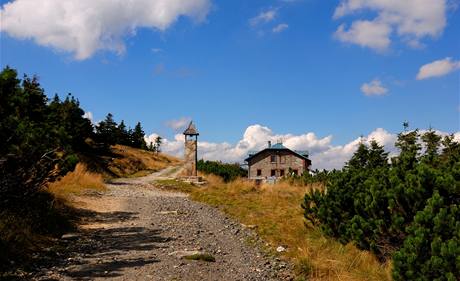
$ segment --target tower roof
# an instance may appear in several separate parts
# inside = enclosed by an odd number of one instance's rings
[[[197,135],[195,136],[199,135],[199,134],[194,124],[193,125],[193,121],[191,121],[188,126],[186,130],[182,133],[185,135]]]

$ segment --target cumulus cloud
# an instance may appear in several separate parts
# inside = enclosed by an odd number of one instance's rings
[[[277,9],[273,8],[265,11],[260,12],[257,16],[254,17],[249,20],[249,24],[254,27],[260,24],[267,23],[272,21],[276,18],[277,14]]]
[[[361,142],[369,143],[372,139],[384,146],[386,151],[392,156],[397,154],[397,149],[394,145],[398,135],[389,132],[382,128],[378,128],[371,132],[366,136],[360,137],[342,145],[336,145],[332,143],[333,136],[318,137],[313,131],[298,135],[288,134],[276,134],[268,127],[256,124],[248,127],[245,131],[241,139],[235,144],[231,144],[226,142],[218,143],[199,141],[198,146],[199,157],[208,160],[218,160],[226,162],[237,162],[242,163],[250,151],[257,151],[266,147],[268,141],[276,142],[283,139],[283,144],[287,147],[294,150],[308,150],[312,161],[313,169],[327,169],[342,168],[345,163],[349,160],[358,147]],[[184,136],[178,133],[172,140],[164,139],[162,150],[167,153],[180,157],[183,157]],[[152,134],[146,137],[146,143],[153,142],[158,135]],[[460,141],[460,132],[455,132],[455,138]],[[443,135],[447,133],[438,132]]]
[[[427,37],[435,38],[441,35],[446,25],[446,0],[407,0],[403,1],[395,0],[341,0],[340,4],[336,7],[333,18],[337,20],[347,16],[359,14],[359,12],[372,12],[377,14],[372,20],[354,20],[348,30],[346,24],[341,24],[336,31],[335,36],[338,40],[359,45],[364,47],[368,47],[378,51],[382,51],[387,49],[391,43],[391,35],[395,34],[400,37],[403,42],[412,47],[418,48],[422,46],[421,40]]]
[[[183,129],[190,123],[192,119],[189,117],[183,117],[178,119],[166,121],[166,126],[176,131]]]
[[[391,32],[391,28],[387,24],[379,22],[369,21],[356,21],[352,23],[351,27],[347,30],[345,24],[340,25],[334,35],[338,39],[343,42],[351,43],[359,45],[363,47],[368,47],[379,51],[383,51],[387,49],[391,42],[389,36]]]
[[[381,81],[379,79],[375,79],[371,81],[362,85],[360,89],[366,96],[376,96],[385,95],[388,91],[388,89],[383,86]]]
[[[37,44],[54,48],[72,53],[76,59],[83,60],[92,56],[98,50],[108,50],[120,54],[125,52],[124,37],[133,36],[138,28],[150,28],[161,31],[165,30],[182,16],[188,17],[197,22],[203,21],[209,12],[211,4],[210,0],[138,0],[134,1],[116,0],[43,0],[39,1],[31,0],[17,0],[3,5],[0,11],[0,16],[2,20],[1,31],[6,33],[15,38],[22,39],[33,39]]]
[[[91,121],[92,124],[93,122],[93,113],[91,112],[85,112],[82,117],[87,119]]]
[[[282,24],[279,24],[272,29],[272,32],[277,33],[283,32],[285,30],[289,27],[289,25],[285,23],[280,23]]]
[[[452,58],[448,57],[447,58],[435,61],[424,65],[420,68],[418,73],[416,77],[417,80],[421,80],[430,78],[443,76],[458,69],[460,69],[460,60],[456,61],[452,60]]]

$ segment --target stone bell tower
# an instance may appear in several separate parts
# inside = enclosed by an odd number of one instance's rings
[[[192,120],[188,127],[184,132],[185,140],[185,176],[190,177],[197,177],[197,139],[199,134]]]

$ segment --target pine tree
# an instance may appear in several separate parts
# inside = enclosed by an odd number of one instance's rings
[[[162,138],[163,137],[157,136],[155,139],[155,152],[159,153],[161,152]]]
[[[117,131],[117,142],[118,144],[127,145],[131,145],[130,135],[124,122],[124,120],[122,120],[118,126]]]
[[[143,130],[140,122],[138,122],[135,127],[133,131],[131,136],[132,140],[132,146],[136,148],[140,148],[145,149],[146,147],[146,143],[144,138],[145,134]]]
[[[117,140],[118,132],[117,123],[114,121],[112,113],[108,113],[105,119],[99,123],[96,127],[96,137],[98,141],[105,144],[110,145],[116,144]]]
[[[456,142],[453,136],[440,137],[432,129],[419,137],[418,130],[408,131],[406,127],[404,132],[399,134],[396,144],[401,152],[388,163],[388,154],[376,143],[371,143],[369,148],[361,143],[356,152],[343,170],[329,174],[325,191],[315,190],[305,196],[303,204],[305,218],[314,225],[319,226],[325,234],[335,237],[342,243],[353,242],[361,248],[372,251],[383,261],[394,255],[394,269],[393,274],[395,280],[456,280],[460,274],[460,231],[460,161],[460,143]],[[422,151],[421,140],[426,149]]]

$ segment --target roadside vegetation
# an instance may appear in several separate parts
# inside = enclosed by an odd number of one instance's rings
[[[400,151],[399,155],[389,158],[383,147],[372,140],[369,145],[362,143],[343,170],[332,173],[328,176],[326,189],[311,191],[305,196],[303,204],[305,218],[312,226],[317,226],[327,235],[343,243],[353,243],[362,249],[369,250],[382,262],[393,260],[393,280],[457,280],[460,275],[460,143],[454,140],[454,136],[440,136],[432,129],[422,134],[416,130],[400,133],[396,145]]]
[[[209,161],[199,160],[197,164],[197,170],[205,174],[211,174],[216,175],[222,178],[225,182],[229,182],[234,180],[240,177],[247,177],[247,170],[243,169],[238,163],[232,164],[225,163],[217,161]]]

